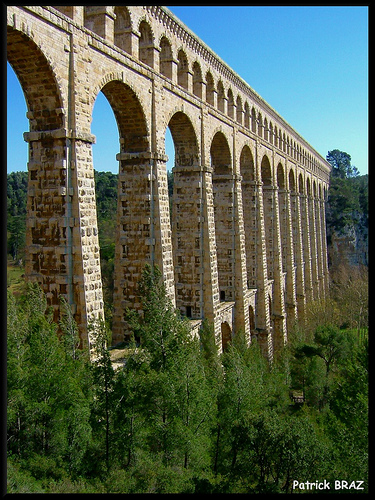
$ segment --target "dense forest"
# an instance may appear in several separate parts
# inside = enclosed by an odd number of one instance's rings
[[[128,312],[135,338],[141,338],[141,345],[131,342],[123,352],[123,361],[117,369],[111,361],[116,350],[110,347],[117,175],[95,171],[102,268],[106,307],[106,323],[97,320],[89,326],[95,340],[94,361],[89,362],[88,354],[79,350],[77,326],[67,303],[61,298],[62,316],[59,325],[54,323],[43,292],[36,284],[19,283],[16,295],[10,272],[8,276],[7,406],[7,492],[83,493],[287,493],[306,490],[305,482],[328,481],[333,493],[336,481],[347,481],[347,486],[360,487],[359,493],[368,491],[368,277],[366,266],[346,262],[331,269],[331,286],[329,298],[310,304],[305,327],[291,331],[288,344],[270,364],[264,359],[256,342],[247,348],[242,331],[237,332],[227,351],[219,356],[210,324],[205,323],[198,338],[191,338],[187,320],[180,317],[168,300],[159,270],[146,266],[138,287],[145,313],[143,318]],[[343,232],[350,224],[367,237],[367,176],[358,176],[346,154],[334,150],[328,159],[333,166],[327,211],[327,231]],[[23,270],[27,173],[8,174],[8,264]],[[299,482],[299,488],[293,489],[294,480]]]
[[[325,479],[333,486],[336,480],[362,481],[363,492],[367,491],[368,361],[367,330],[338,324],[346,317],[347,297],[337,296],[334,302],[325,304],[325,317],[312,314],[309,323],[311,331],[295,331],[287,345],[270,367],[255,342],[248,348],[240,331],[224,354],[218,355],[210,325],[204,325],[199,339],[191,338],[187,321],[179,317],[168,302],[159,272],[146,267],[139,287],[145,312],[143,320],[136,314],[129,317],[135,334],[142,339],[141,345],[130,344],[123,365],[114,371],[107,346],[108,330],[100,321],[89,326],[96,340],[94,362],[90,364],[85,353],[78,350],[77,329],[66,303],[59,336],[38,285],[29,285],[18,299],[8,291],[8,492],[186,493],[244,493],[291,492],[295,479],[300,483]]]

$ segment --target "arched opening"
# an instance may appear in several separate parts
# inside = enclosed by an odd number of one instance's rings
[[[110,328],[112,328],[114,277],[115,247],[117,224],[118,176],[118,162],[115,155],[119,152],[119,132],[113,110],[103,92],[99,92],[95,101],[92,114],[91,132],[95,135],[96,141],[92,148],[96,193],[96,200],[101,271],[104,304],[105,308],[105,318]]]
[[[274,139],[273,135],[274,135],[273,129],[273,125],[271,121],[269,124],[269,140],[270,144],[273,144]]]
[[[178,85],[179,85],[187,90],[188,88],[188,62],[187,57],[184,51],[182,50],[181,49],[178,53],[178,62],[177,77],[177,81]]]
[[[217,87],[218,91],[217,100],[217,106],[219,111],[224,112],[225,112],[225,93],[223,84],[221,80],[220,80]]]
[[[202,98],[202,77],[201,68],[198,62],[196,60],[193,65],[193,92],[197,97]]]
[[[254,133],[256,133],[256,128],[257,124],[256,113],[254,107],[253,107],[251,111],[251,131]]]
[[[24,268],[26,245],[26,212],[28,175],[27,168],[28,149],[27,144],[23,139],[23,133],[29,129],[28,120],[26,116],[27,108],[22,89],[17,77],[9,62],[7,62],[7,178],[6,182],[7,190],[7,217],[6,221],[7,227],[7,286],[13,286],[13,274],[18,275],[24,274]]]
[[[289,189],[291,192],[295,192],[296,188],[295,183],[295,178],[294,173],[292,169],[290,169],[288,178],[289,180]]]
[[[112,109],[117,123],[120,151],[117,157],[119,164],[117,191],[117,205],[113,300],[112,343],[115,345],[127,339],[130,332],[126,320],[126,308],[141,310],[137,290],[139,278],[146,263],[152,262],[155,249],[151,239],[153,228],[153,217],[151,201],[152,183],[152,164],[150,156],[149,133],[141,103],[135,93],[129,86],[118,80],[111,80],[101,89]]]
[[[203,201],[201,171],[196,168],[199,164],[199,153],[197,137],[192,123],[186,114],[177,111],[171,118],[168,125],[173,141],[175,152],[175,161],[173,170],[172,223],[171,222],[173,256],[175,275],[175,283],[176,305],[182,314],[192,319],[200,319],[203,314],[202,277],[203,255],[202,232]]]
[[[225,300],[230,301],[234,300],[234,236],[233,226],[234,222],[233,204],[234,200],[233,191],[233,179],[231,163],[231,155],[227,139],[222,132],[217,132],[212,141],[210,150],[211,156],[211,165],[213,169],[213,187],[214,201],[215,231],[217,251],[218,277],[220,294],[221,300],[224,295],[220,292],[225,292]]]
[[[283,272],[287,272],[287,256],[289,255],[288,248],[288,216],[287,197],[287,193],[285,189],[285,179],[283,166],[279,163],[276,170],[278,193],[279,222],[280,229],[281,243],[281,248]],[[288,276],[286,277],[289,279],[292,277]]]
[[[139,38],[139,60],[146,64],[152,68],[154,68],[154,47],[153,36],[151,28],[149,24],[145,21],[141,21],[139,28],[140,37]]]
[[[255,170],[253,156],[249,147],[247,145],[242,148],[240,159],[240,171],[242,178],[242,198],[244,225],[246,256],[247,280],[247,284],[248,288],[255,288],[257,278],[256,274],[257,264],[257,237],[258,225],[257,221],[258,217],[257,213],[258,207],[257,192],[255,182]]]
[[[54,307],[54,320],[59,320],[59,295],[64,294],[70,304],[80,304],[79,298],[73,289],[73,276],[71,264],[71,253],[67,248],[68,239],[71,241],[71,230],[64,223],[66,217],[72,208],[69,197],[64,194],[69,186],[69,178],[66,167],[67,153],[67,142],[66,137],[55,138],[52,131],[62,130],[65,120],[63,103],[59,86],[51,66],[40,49],[26,34],[7,26],[7,59],[17,78],[23,93],[20,103],[26,103],[28,124],[22,119],[21,124],[33,134],[26,133],[24,137],[28,144],[28,169],[25,247],[25,276],[27,280],[38,282],[46,294],[48,304]],[[76,317],[79,323],[81,318]]]
[[[14,70],[11,65],[7,61],[7,172],[27,172],[28,150],[27,144],[23,139],[23,133],[29,129],[29,122],[26,116],[27,110],[27,106],[21,85]]]
[[[131,23],[129,11],[128,11],[127,7],[114,6],[114,11],[115,16],[114,27],[114,43],[116,46],[130,54],[132,54],[132,42]]]
[[[213,138],[210,150],[211,156],[211,165],[213,168],[213,174],[215,177],[220,176],[230,175],[232,173],[231,160],[231,156],[229,147],[228,142],[225,136],[222,132],[217,132]]]
[[[277,185],[279,189],[285,189],[284,172],[284,171],[282,166],[280,162],[277,167]]]
[[[263,138],[263,121],[261,113],[259,111],[258,116],[258,130],[257,132],[259,137],[262,138]]]
[[[231,89],[229,89],[228,92],[228,109],[227,113],[230,118],[234,119],[234,102],[233,93]]]
[[[236,102],[236,119],[238,123],[242,125],[242,117],[243,113],[242,106],[242,102],[240,96],[238,96]]]
[[[298,188],[300,194],[304,194],[304,184],[302,174],[299,174],[298,181],[299,179]]]
[[[272,184],[272,175],[270,163],[268,157],[265,155],[262,160],[261,165],[261,175],[262,181],[264,186],[271,186]]]
[[[225,322],[221,324],[221,330],[222,346],[222,350],[223,352],[227,351],[227,350],[232,339],[232,334],[231,329],[228,323],[226,322]]]
[[[250,113],[249,106],[248,102],[246,102],[244,108],[244,125],[248,130],[250,127]]]
[[[268,123],[266,117],[264,120],[264,138],[267,142],[269,140],[269,136]]]
[[[173,61],[171,44],[167,38],[163,36],[160,43],[160,72],[165,76],[170,79],[172,79],[172,61]]]
[[[206,76],[206,102],[214,106],[215,102],[214,101],[215,87],[213,78],[211,73],[209,71]]]
[[[278,134],[278,130],[276,126],[274,128],[274,143],[275,147],[279,147]]]
[[[249,319],[250,333],[250,337],[252,341],[257,337],[255,329],[256,328],[255,321],[255,315],[253,307],[250,304],[249,309]]]
[[[274,244],[275,246],[274,229],[275,210],[274,203],[274,192],[272,188],[272,175],[270,163],[268,157],[264,154],[261,164],[261,176],[263,184],[263,205],[264,215],[265,239],[267,262],[268,279],[273,279],[274,275],[273,269],[274,265]]]

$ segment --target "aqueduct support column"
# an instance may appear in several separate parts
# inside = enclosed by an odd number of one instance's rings
[[[308,195],[308,206],[309,218],[308,216],[309,223],[310,237],[311,259],[311,269],[312,275],[313,291],[314,299],[318,299],[320,295],[319,292],[318,264],[317,245],[317,234],[316,225],[317,223],[316,218],[314,198],[314,194],[310,192]]]
[[[263,197],[263,188],[262,183],[257,182],[255,186],[257,201],[256,205],[257,213],[256,255],[257,259],[256,261],[257,275],[256,281],[257,285],[256,308],[256,323],[257,339],[260,345],[263,354],[271,361],[273,358],[273,352],[272,333],[270,313],[269,302],[269,284],[267,266],[265,232]]]
[[[325,295],[324,276],[323,247],[322,234],[320,202],[318,196],[314,196],[314,208],[316,220],[316,229],[317,251],[317,265],[318,281],[317,285],[319,289],[319,297],[323,299]]]
[[[138,292],[138,286],[145,264],[158,265],[162,273],[169,297],[174,305],[173,271],[167,184],[165,165],[166,157],[149,152],[141,153],[118,153],[117,158],[120,162],[118,185],[118,200],[114,294],[114,312],[112,334],[112,343],[115,345],[125,340],[130,333],[126,317],[126,308],[140,310],[142,309]]]
[[[327,245],[326,226],[325,205],[325,201],[323,197],[320,200],[320,206],[321,224],[320,229],[321,233],[322,251],[322,262],[323,284],[323,297],[325,297],[328,292],[329,286],[329,275],[328,271],[327,250]]]
[[[203,296],[204,318],[213,324],[216,344],[221,346],[221,324],[216,314],[215,314],[220,304],[219,291],[218,271],[216,245],[213,194],[212,169],[211,167],[202,166],[203,211],[203,229],[202,233],[203,241]]]
[[[246,249],[245,242],[244,220],[243,211],[241,185],[242,176],[236,175],[234,177],[234,228],[235,234],[234,238],[235,264],[235,299],[236,303],[235,307],[234,328],[236,333],[241,329],[244,333],[249,346],[251,341],[250,333],[249,310],[245,300],[247,293]]]
[[[72,210],[72,202],[73,190],[69,183],[70,171],[67,160],[67,142],[66,133],[64,129],[47,132],[24,132],[24,140],[29,143],[27,217],[25,269],[25,275],[28,280],[39,282],[47,296],[48,304],[54,306],[54,320],[57,321],[59,316],[58,303],[58,295],[63,292],[71,306],[74,302],[73,285],[73,266],[72,262],[73,248],[73,229],[75,222]]]
[[[297,302],[297,314],[299,323],[304,324],[306,311],[306,301],[304,271],[303,236],[302,238],[301,219],[300,198],[296,191],[291,191],[291,210],[293,230],[293,237],[295,261],[296,296]]]
[[[267,186],[262,188],[267,192],[268,205],[267,216],[270,219],[266,225],[269,230],[269,236],[267,250],[270,257],[269,264],[270,270],[273,270],[269,274],[270,278],[273,279],[273,293],[272,297],[273,309],[273,320],[274,324],[273,339],[274,350],[279,350],[286,342],[286,323],[285,312],[284,289],[284,279],[282,263],[280,225],[279,216],[278,189],[274,186]]]
[[[91,154],[91,144],[94,140],[93,136],[78,137],[72,134],[68,137],[64,129],[51,131],[25,133],[25,138],[29,145],[28,223],[26,247],[27,251],[25,274],[30,280],[39,282],[46,294],[49,305],[54,307],[54,320],[59,321],[59,295],[64,295],[70,305],[79,329],[82,347],[90,347],[87,325],[90,318],[104,316],[104,308],[102,291],[96,209],[94,177]]]
[[[297,319],[296,283],[295,260],[293,240],[293,234],[291,208],[290,190],[279,188],[278,192],[280,215],[280,222],[282,238],[283,271],[286,272],[285,279],[285,302],[287,329],[290,332],[296,323]]]
[[[304,276],[305,285],[306,301],[309,302],[314,299],[313,291],[312,270],[311,263],[310,232],[309,222],[308,197],[301,192],[299,196],[300,200],[300,208],[301,228],[303,243]]]
[[[170,212],[168,190],[168,184],[166,166],[167,156],[153,153],[153,164],[154,173],[153,178],[154,183],[153,194],[153,237],[155,240],[155,262],[161,270],[167,294],[172,302],[173,307],[176,307],[174,272],[173,271],[173,258],[171,234]]]
[[[173,197],[172,228],[175,265],[176,299],[176,305],[182,314],[192,319],[199,319],[203,317],[203,275],[204,271],[203,254],[203,240],[202,235],[204,222],[203,211],[203,187],[202,170],[200,166],[193,166],[187,167],[179,166],[173,168],[174,181],[173,186],[174,190]]]

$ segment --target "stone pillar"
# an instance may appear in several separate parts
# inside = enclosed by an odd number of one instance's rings
[[[176,305],[182,314],[192,319],[199,319],[203,317],[203,274],[204,270],[203,255],[203,227],[204,223],[203,210],[203,172],[201,166],[175,166],[173,170],[174,178],[173,189],[172,227],[174,256],[174,265],[176,289]]]
[[[299,323],[303,325],[305,320],[306,306],[304,271],[303,239],[302,235],[301,220],[300,198],[296,191],[291,191],[291,208],[294,252],[295,260],[295,272],[296,288],[297,310],[298,319]]]
[[[327,254],[327,245],[326,226],[325,203],[324,196],[320,201],[321,226],[322,255],[323,279],[324,296],[328,293],[329,286],[329,278]]]
[[[167,171],[166,169],[167,155],[153,153],[153,164],[154,173],[153,178],[154,183],[153,194],[153,237],[155,240],[155,262],[161,271],[167,293],[172,303],[173,307],[176,307],[174,270],[173,265],[173,259],[170,214],[168,188]]]
[[[304,274],[306,301],[309,302],[314,299],[313,290],[311,261],[310,234],[309,214],[308,205],[308,197],[301,192],[299,196],[300,206],[301,230],[302,235],[303,249]]]
[[[221,347],[221,328],[220,319],[217,312],[220,305],[219,286],[216,241],[213,193],[212,171],[211,167],[202,166],[203,211],[203,226],[202,231],[203,245],[203,300],[204,318],[214,325],[214,332],[216,344]]]
[[[54,320],[59,321],[59,295],[64,296],[70,305],[78,326],[82,348],[90,348],[87,328],[88,320],[95,317],[104,317],[104,307],[102,290],[96,208],[94,176],[91,153],[91,144],[94,140],[93,136],[78,137],[73,131],[69,136],[64,128],[51,131],[25,133],[24,137],[29,144],[29,180],[28,191],[25,274],[28,279],[40,283],[47,297],[48,304],[54,307]]]
[[[269,278],[273,280],[273,317],[274,327],[273,336],[274,350],[278,350],[285,344],[287,339],[285,311],[284,288],[284,279],[282,263],[281,241],[279,215],[278,196],[278,189],[273,186],[265,186],[262,188],[266,191],[267,205],[267,212],[266,217],[268,220],[266,226],[269,238],[266,239],[267,247],[267,254],[269,257]]]
[[[77,214],[78,222],[74,225],[73,240],[74,279],[81,298],[79,303],[86,305],[81,307],[82,315],[77,314],[81,327],[81,331],[84,331],[84,327],[89,323],[91,318],[104,318],[104,305],[102,287],[100,263],[100,253],[97,220],[94,172],[92,157],[92,144],[95,140],[94,136],[87,134],[74,134],[70,141],[70,147],[72,151],[71,167],[72,171],[73,203],[73,212]],[[88,345],[92,345],[91,339]]]
[[[269,285],[267,265],[266,246],[266,239],[264,213],[263,194],[263,186],[261,182],[257,182],[255,185],[257,199],[256,206],[257,211],[256,246],[255,252],[256,256],[256,281],[257,285],[256,308],[256,324],[257,338],[263,354],[267,357],[270,362],[273,358],[272,330],[269,303]]]
[[[86,13],[85,26],[107,40],[108,43],[113,44],[114,42],[114,22],[115,16],[114,11],[114,7],[98,6],[86,6]]]
[[[250,332],[249,309],[246,303],[247,285],[246,254],[244,222],[241,185],[242,177],[238,175],[234,175],[234,237],[235,281],[234,286],[235,298],[234,322],[236,334],[240,329],[244,332],[248,345],[250,345],[251,339]]]
[[[215,227],[217,251],[218,272],[220,295],[220,301],[234,301],[235,297],[234,291],[235,261],[234,217],[234,193],[233,174],[213,174],[213,180],[215,219]]]
[[[150,152],[141,153],[120,153],[116,156],[120,163],[118,183],[118,202],[115,265],[114,300],[114,308],[112,341],[114,345],[118,344],[128,337],[130,333],[126,318],[126,308],[135,309],[141,312],[141,304],[138,292],[138,284],[146,263],[152,265],[157,264],[161,270],[169,293],[173,303],[174,299],[172,280],[172,265],[170,231],[168,211],[168,198],[166,176],[164,165],[166,159]]]
[[[279,187],[278,193],[280,217],[280,225],[282,244],[283,272],[285,277],[285,302],[287,327],[288,333],[294,327],[297,321],[296,283],[295,262],[293,239],[290,191],[287,189],[280,189]]]
[[[318,285],[319,297],[323,299],[325,295],[324,276],[324,256],[323,252],[322,229],[321,213],[320,204],[320,199],[315,195],[314,202],[314,208],[316,220],[316,228],[317,250],[317,263]]]
[[[135,32],[131,27],[126,27],[116,30],[114,37],[114,44],[125,51],[130,55],[138,58],[139,44],[139,33]]]
[[[317,244],[317,234],[316,225],[317,221],[316,218],[314,197],[311,193],[308,196],[309,223],[310,235],[311,261],[312,282],[313,286],[313,295],[314,299],[318,299],[320,295],[319,294],[318,265]]]

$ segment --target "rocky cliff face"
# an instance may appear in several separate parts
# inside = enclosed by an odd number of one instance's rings
[[[346,263],[350,265],[363,265],[368,266],[368,231],[367,218],[362,214],[358,213],[352,218],[358,222],[345,225],[342,229],[338,230],[327,227],[328,255],[329,267],[336,267],[341,264]]]

